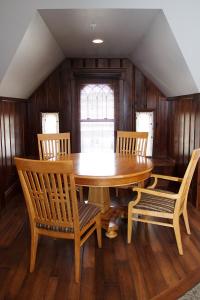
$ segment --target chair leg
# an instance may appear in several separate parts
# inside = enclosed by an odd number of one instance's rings
[[[97,235],[98,247],[101,248],[102,248],[102,236],[101,221],[101,217],[99,216],[96,220],[96,227]]]
[[[176,221],[175,219],[173,226],[174,224],[174,230],[177,244],[178,250],[180,255],[183,255],[183,251],[181,237],[180,230],[179,217]]]
[[[31,250],[30,265],[30,272],[33,272],[35,267],[36,256],[37,252],[38,240],[38,234],[34,232],[31,235]]]
[[[130,244],[131,242],[132,234],[132,230],[133,224],[131,223],[133,223],[131,218],[132,214],[130,213],[128,213],[128,221],[127,236],[127,243]]]
[[[75,282],[78,283],[80,282],[80,238],[75,238]]]
[[[79,186],[79,198],[81,203],[83,203],[83,187],[81,186]]]
[[[191,233],[189,224],[188,217],[187,209],[186,208],[183,212],[183,216],[184,220],[187,233],[189,236]]]

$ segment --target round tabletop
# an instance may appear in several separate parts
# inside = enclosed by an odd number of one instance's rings
[[[67,159],[73,159],[75,179],[77,185],[88,186],[104,187],[119,186],[131,184],[137,182],[143,181],[150,177],[153,166],[151,159],[145,157],[126,154],[110,153],[71,153],[73,154],[67,155]]]

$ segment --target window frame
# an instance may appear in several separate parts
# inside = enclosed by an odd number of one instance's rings
[[[42,131],[42,122],[43,118],[42,120],[42,114],[58,114],[58,133],[60,133],[60,112],[58,111],[51,111],[47,110],[49,111],[40,111],[40,133],[44,133]]]
[[[136,129],[136,115],[137,113],[148,112],[146,113],[150,112],[148,113],[152,112],[153,114],[153,142],[152,157],[153,158],[155,154],[155,147],[156,127],[157,122],[156,121],[156,110],[154,109],[136,109],[135,112],[135,131]]]
[[[114,127],[113,135],[114,141],[114,149],[113,149],[115,152],[115,139],[116,133],[115,135],[116,129],[115,130],[116,124],[116,110],[115,93],[116,93],[114,84],[113,80],[100,80],[95,79],[91,80],[85,80],[82,82],[80,82],[79,89],[79,123],[80,129],[79,127],[80,133],[80,152],[81,150],[81,123],[87,122],[90,123],[96,122],[99,123],[103,123],[107,122],[109,123],[113,123]],[[81,90],[88,85],[91,85],[108,85],[113,92],[114,104],[114,111],[113,118],[111,119],[107,118],[101,119],[89,118],[85,119],[81,119]]]

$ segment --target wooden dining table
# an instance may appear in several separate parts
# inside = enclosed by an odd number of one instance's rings
[[[117,236],[118,225],[114,221],[116,214],[116,209],[110,206],[110,198],[109,187],[117,187],[124,186],[144,181],[145,180],[150,177],[153,166],[152,160],[146,157],[127,154],[111,153],[74,153],[64,156],[58,156],[52,160],[60,160],[69,159],[73,161],[73,164],[75,180],[76,185],[89,187],[88,202],[96,205],[101,208],[102,216],[102,224],[106,231],[106,236],[110,238]]]

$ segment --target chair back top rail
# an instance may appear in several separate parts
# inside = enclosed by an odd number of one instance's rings
[[[116,153],[131,154],[146,156],[147,144],[148,136],[148,132],[142,132],[122,131],[117,131],[117,138]]]
[[[71,153],[70,137],[70,133],[68,132],[69,133],[49,134],[37,134],[38,142],[39,155],[40,159],[48,160],[48,159],[53,157],[60,156],[61,157]]]

